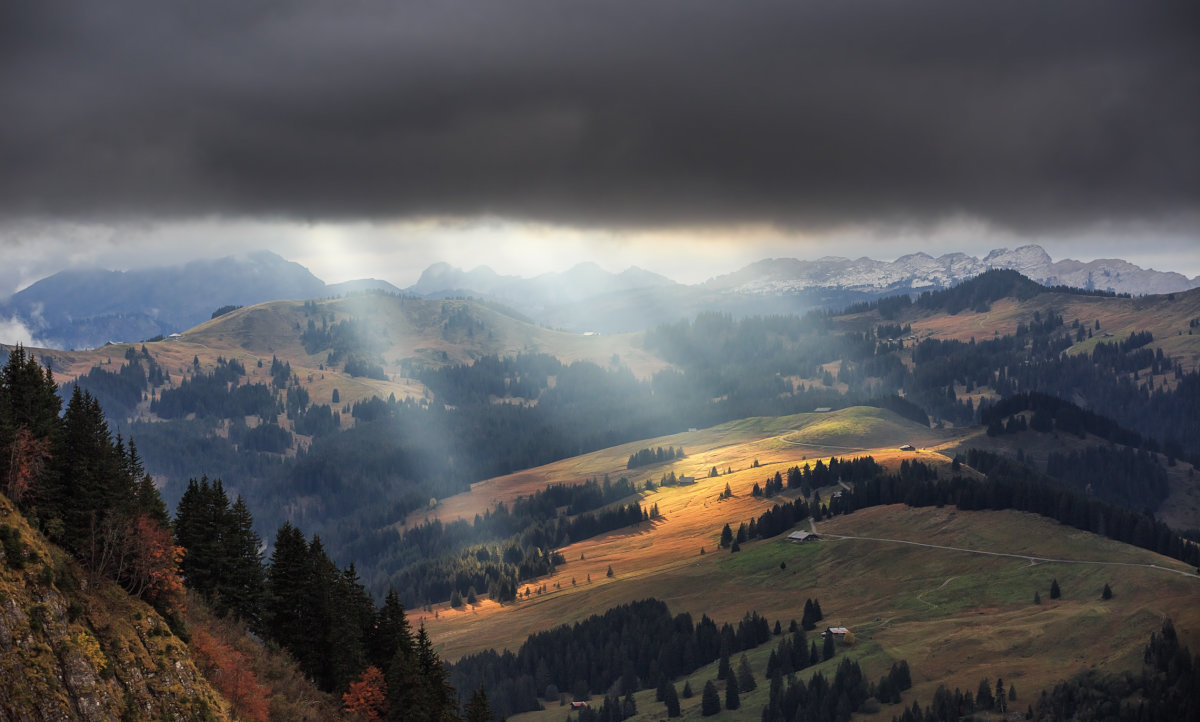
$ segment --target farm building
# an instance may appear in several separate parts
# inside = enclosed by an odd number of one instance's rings
[[[800,543],[819,540],[820,536],[815,533],[807,531],[799,530],[788,535],[787,540],[796,543]]]
[[[833,409],[830,407],[818,407],[813,409],[815,413],[826,413],[831,411]]]
[[[571,710],[579,710],[587,708],[589,706],[587,701],[571,701]]]
[[[695,477],[689,476],[680,476],[677,480],[677,485],[691,485],[695,483]]]
[[[904,451],[915,451],[915,447],[910,444],[904,444],[899,447],[899,450]]]
[[[844,638],[845,636],[850,630],[845,627],[830,627],[822,633],[822,637],[831,635],[837,638]]]

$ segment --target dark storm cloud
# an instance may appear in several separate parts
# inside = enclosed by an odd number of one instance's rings
[[[67,4],[18,1],[0,8],[0,215],[187,217],[202,214],[334,218],[495,214],[577,224],[617,225],[770,222],[805,227],[892,220],[934,222],[960,213],[1026,232],[1088,223],[1196,216],[1200,185],[1200,10],[1191,2],[728,2],[566,2],[201,1],[119,0]]]

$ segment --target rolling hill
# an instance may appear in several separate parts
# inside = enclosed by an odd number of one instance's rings
[[[860,661],[872,680],[903,658],[913,667],[916,683],[905,699],[928,704],[938,684],[973,689],[980,679],[1000,676],[1032,695],[1082,668],[1135,669],[1148,636],[1167,617],[1173,618],[1194,646],[1200,639],[1195,599],[1200,583],[1194,569],[1178,562],[1022,512],[968,512],[947,508],[876,507],[816,523],[821,542],[793,545],[779,537],[746,543],[736,555],[717,546],[721,525],[745,522],[779,501],[751,496],[751,487],[790,465],[828,459],[833,441],[843,455],[869,453],[892,469],[908,459],[949,467],[950,459],[932,449],[966,443],[962,431],[924,429],[874,408],[774,419],[754,419],[618,447],[474,485],[470,494],[445,500],[431,516],[447,520],[476,513],[553,483],[618,472],[634,446],[683,445],[688,457],[632,472],[638,482],[670,472],[698,477],[695,486],[660,486],[640,494],[642,505],[657,505],[663,518],[562,547],[565,562],[553,574],[527,583],[535,592],[503,605],[486,599],[458,610],[444,604],[431,606],[420,617],[450,660],[488,648],[516,649],[527,635],[648,596],[663,600],[671,609],[733,622],[749,610],[783,622],[799,617],[805,598],[819,598],[828,624],[852,627],[859,641],[846,654]],[[662,719],[662,707],[650,690],[638,694],[639,719]],[[756,719],[766,695],[763,690],[746,698],[737,719]],[[749,653],[756,675],[762,680],[770,644]],[[553,705],[545,712],[519,716],[514,719],[562,719]],[[716,674],[711,667],[690,676],[694,690]],[[698,717],[699,697],[684,702],[685,718]],[[1065,589],[1063,600],[1048,600],[1052,579]],[[1113,600],[1101,601],[1099,592],[1107,582],[1116,591]],[[716,478],[702,478],[713,465],[723,472]],[[910,442],[918,449],[902,453],[895,446]],[[818,491],[825,499],[840,489],[835,486]],[[727,483],[734,496],[719,498]],[[1034,605],[1034,593],[1039,591],[1045,603]]]
[[[1185,429],[1200,348],[1200,291],[1134,299],[1046,291],[1015,275],[983,277],[959,291],[894,307],[866,306],[841,315],[739,320],[716,313],[635,335],[576,334],[541,327],[503,306],[461,299],[428,300],[372,292],[339,299],[276,301],[237,309],[160,342],[113,345],[87,352],[42,352],[61,383],[76,379],[130,399],[130,415],[114,424],[135,435],[151,470],[174,485],[201,473],[224,476],[229,491],[246,496],[266,540],[285,519],[319,535],[338,563],[355,562],[366,585],[380,595],[396,580],[463,574],[483,559],[515,589],[488,596],[481,580],[477,603],[451,608],[448,589],[406,601],[450,660],[488,648],[517,647],[527,635],[652,595],[678,610],[734,622],[750,609],[787,624],[810,595],[820,599],[829,621],[856,628],[856,653],[872,678],[906,658],[918,675],[913,695],[926,704],[940,682],[972,689],[981,677],[1003,676],[1031,694],[1087,664],[1129,670],[1162,617],[1172,617],[1195,647],[1195,574],[1182,563],[1022,512],[882,505],[815,522],[823,541],[798,547],[774,538],[745,541],[736,555],[718,544],[723,525],[737,528],[801,492],[792,488],[770,498],[752,492],[789,468],[869,455],[891,473],[921,467],[983,479],[962,457],[978,449],[1023,465],[1040,481],[1050,454],[1112,446],[1111,439],[1070,433],[1066,421],[991,437],[976,423],[988,405],[1032,387],[1093,409],[1097,394],[1124,394],[1118,423],[1140,434],[1137,452],[1166,467],[1169,487],[1158,516],[1184,529],[1200,517],[1191,446],[1159,431]],[[637,501],[656,516],[534,548],[521,534],[566,519],[558,508],[545,517],[511,516],[489,536],[469,524],[556,485],[625,476],[637,492],[572,515],[575,520]],[[185,391],[203,402],[257,388],[266,405],[235,412],[180,406]],[[629,470],[629,456],[656,447],[683,448],[684,457]],[[1066,599],[1034,607],[1035,590],[1046,600],[1051,578],[1062,583]],[[317,431],[306,416],[319,405],[334,413],[332,426]],[[816,490],[826,503],[854,488],[852,480]],[[437,527],[471,535],[471,543],[437,537]],[[546,574],[529,561],[561,555]],[[760,674],[769,649],[749,653]],[[695,478],[694,484],[662,485],[667,476]],[[743,709],[747,720],[762,705],[751,696]],[[1105,582],[1116,591],[1113,600],[1098,600]],[[653,696],[638,706],[655,719]],[[712,669],[693,674],[696,689]]]

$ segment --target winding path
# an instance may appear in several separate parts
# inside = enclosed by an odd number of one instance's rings
[[[1126,562],[1068,559],[1045,557],[1023,554],[995,552],[958,547],[931,544],[906,540],[842,535],[826,533],[820,535],[828,539],[861,540],[905,544],[929,548],[1027,560],[1031,566],[1041,563],[1059,563],[1140,567],[1173,573],[1190,578],[1200,578],[1196,573],[1153,564]],[[810,517],[810,522],[815,530],[815,526]],[[951,580],[947,579],[943,586]]]

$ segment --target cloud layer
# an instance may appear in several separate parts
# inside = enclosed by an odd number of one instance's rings
[[[651,3],[616,0],[594,3],[521,0],[502,2],[288,2],[114,0],[76,5],[15,1],[0,8],[0,218],[274,216],[298,220],[491,215],[597,227],[760,223],[815,230],[853,223],[936,223],[963,216],[1022,233],[1049,232],[1101,222],[1169,221],[1194,230],[1200,209],[1200,14],[1187,2],[960,2],[702,0]]]

